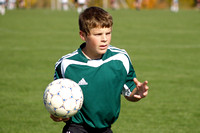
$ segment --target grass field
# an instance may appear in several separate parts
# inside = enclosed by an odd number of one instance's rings
[[[143,81],[148,79],[150,88],[148,97],[137,103],[133,103],[126,101],[122,96],[122,108],[119,118],[112,127],[114,133],[200,133],[200,127],[200,63],[200,12],[193,10],[182,10],[177,13],[173,13],[167,10],[147,10],[138,12],[134,10],[119,10],[115,11],[110,11],[114,19],[113,36],[111,45],[126,49],[131,58],[139,80]],[[78,34],[78,15],[75,11],[65,12],[61,11],[39,10],[15,10],[13,11],[8,11],[5,16],[0,16],[0,109],[0,133],[60,133],[64,123],[56,123],[51,120],[43,104],[43,93],[47,84],[53,80],[54,68],[55,62],[62,56],[77,49],[81,41]]]

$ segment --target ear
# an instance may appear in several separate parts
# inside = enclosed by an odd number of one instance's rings
[[[79,31],[80,38],[84,41],[86,41],[86,40],[85,37],[86,39],[86,34],[82,31]]]

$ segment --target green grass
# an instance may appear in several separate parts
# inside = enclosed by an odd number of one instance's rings
[[[138,12],[134,10],[119,10],[115,11],[110,11],[114,19],[112,45],[126,49],[131,58],[139,80],[141,81],[148,80],[150,89],[148,97],[136,103],[127,102],[122,96],[122,106],[119,118],[112,127],[114,133],[132,133],[136,132],[145,133],[199,133],[200,129],[199,125],[200,119],[200,89],[199,91],[200,83],[199,81],[200,77],[200,36],[200,12],[193,10],[182,10],[177,13],[173,13],[167,10],[146,10]],[[44,107],[42,98],[46,85],[53,80],[54,68],[55,62],[62,56],[77,49],[81,41],[78,34],[78,15],[75,11],[65,12],[61,11],[39,10],[16,10],[12,11],[8,11],[5,16],[0,16],[0,76],[0,133],[56,133],[61,132],[64,123],[57,123],[52,121]]]

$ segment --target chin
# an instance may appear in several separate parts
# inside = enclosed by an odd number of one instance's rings
[[[108,49],[103,49],[105,50],[100,50],[99,53],[101,54],[105,54],[107,50]]]

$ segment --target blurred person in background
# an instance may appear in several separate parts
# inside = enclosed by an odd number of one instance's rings
[[[77,9],[78,4],[77,0],[73,0],[74,5]]]
[[[172,12],[178,12],[179,10],[179,1],[177,0],[172,0],[171,9]]]
[[[6,7],[10,10],[12,10],[16,8],[16,0],[8,0],[8,7]]]
[[[113,9],[114,10],[119,8],[119,6],[117,0],[110,0],[111,9]]]
[[[196,0],[196,5],[199,10],[200,8],[200,0]]]
[[[140,10],[141,9],[142,1],[143,0],[136,0],[135,2],[135,6],[136,10]]]
[[[20,7],[18,8],[25,8],[25,1],[23,0],[19,0],[18,6]]]
[[[77,10],[77,11],[79,14],[84,10],[87,8],[87,0],[77,0],[78,5]]]
[[[63,10],[66,11],[69,9],[68,2],[68,0],[60,0],[62,7]]]
[[[6,0],[0,0],[0,11],[1,15],[5,15],[6,9]]]

